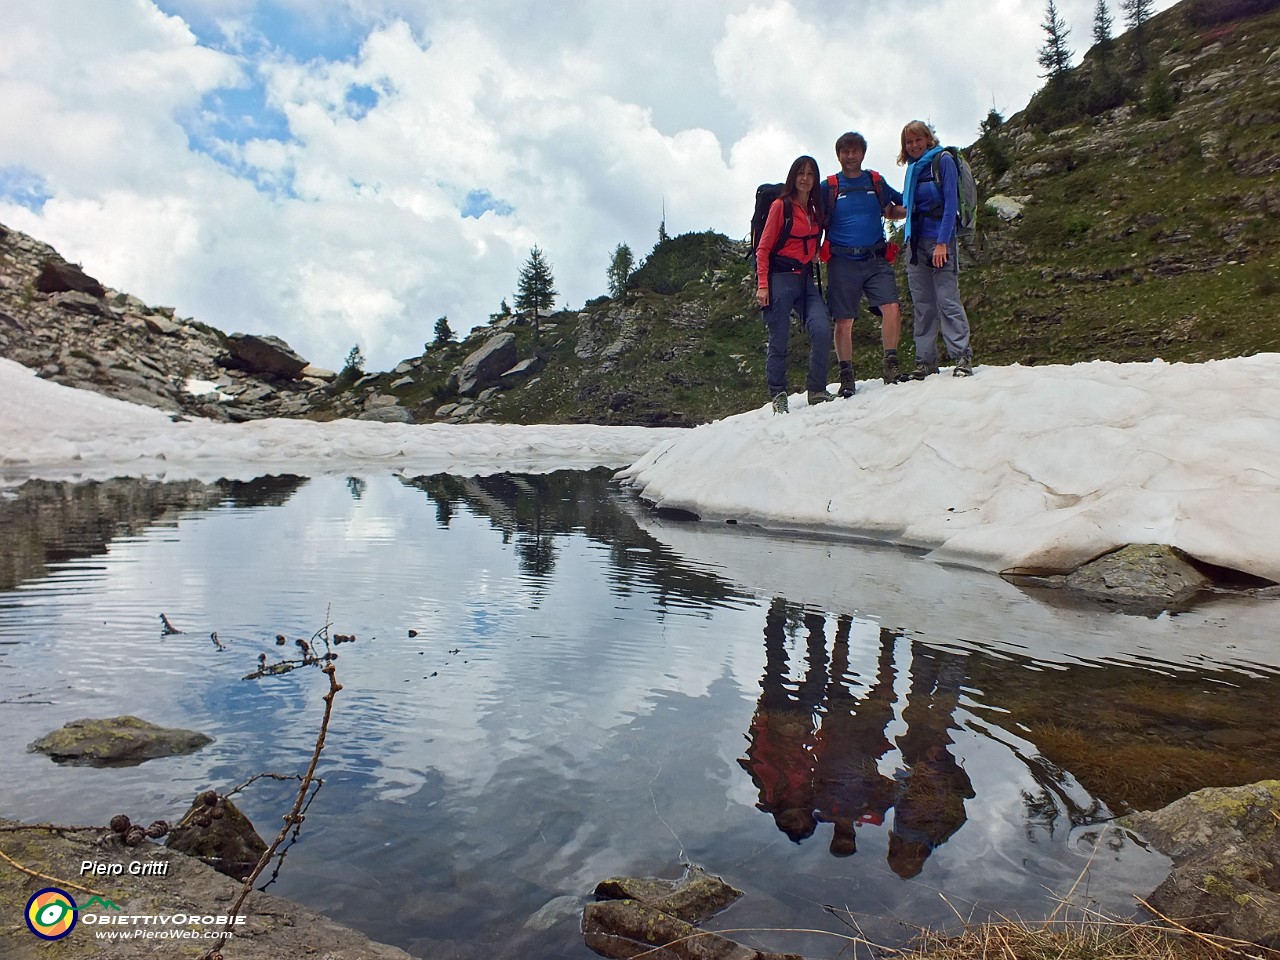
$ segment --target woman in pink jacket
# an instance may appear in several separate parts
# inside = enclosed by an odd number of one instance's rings
[[[832,336],[828,313],[816,286],[814,268],[822,232],[822,215],[818,165],[812,157],[802,155],[793,162],[781,193],[770,208],[755,254],[758,280],[757,301],[762,310],[769,336],[766,364],[766,379],[775,414],[788,412],[786,373],[791,311],[798,311],[810,337],[810,355],[807,379],[808,401],[810,405],[832,399],[826,390]]]

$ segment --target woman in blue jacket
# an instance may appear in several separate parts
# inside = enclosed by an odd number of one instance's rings
[[[904,197],[906,212],[907,279],[913,305],[916,366],[912,375],[917,380],[938,372],[937,339],[940,331],[949,357],[955,361],[953,376],[969,376],[973,373],[969,322],[959,294],[958,280],[959,262],[955,229],[958,200],[956,160],[941,148],[930,125],[915,119],[902,128],[899,164],[908,164]]]

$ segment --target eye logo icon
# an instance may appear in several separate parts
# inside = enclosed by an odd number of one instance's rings
[[[51,941],[61,939],[69,934],[76,924],[77,918],[77,906],[70,894],[58,888],[51,887],[40,890],[31,897],[27,905],[25,917],[27,925],[33,934],[42,939]]]

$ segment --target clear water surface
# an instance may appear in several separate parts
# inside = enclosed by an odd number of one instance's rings
[[[602,473],[565,472],[546,476],[265,478],[249,483],[29,483],[0,498],[0,815],[30,820],[104,824],[113,814],[176,820],[198,789],[226,789],[261,772],[302,772],[314,746],[328,682],[315,667],[249,680],[260,659],[285,660],[323,628],[358,638],[337,648],[340,692],[320,770],[324,783],[272,889],[422,957],[592,957],[579,936],[580,911],[598,880],[623,873],[674,876],[688,859],[742,887],[747,896],[710,924],[756,945],[819,957],[866,956],[842,938],[853,921],[869,940],[901,945],[918,925],[956,927],[959,915],[1047,916],[1064,896],[1126,916],[1162,877],[1168,862],[1107,822],[1127,809],[1156,807],[1200,787],[1280,776],[1275,600],[1226,598],[1184,615],[1145,618],[1028,594],[988,574],[941,566],[903,551],[853,543],[791,540],[735,528],[665,521],[647,514]],[[200,753],[114,769],[59,766],[26,745],[71,719],[122,714],[205,731],[217,739]],[[274,836],[295,787],[260,780],[240,800],[264,837]],[[163,634],[160,614],[184,633]]]

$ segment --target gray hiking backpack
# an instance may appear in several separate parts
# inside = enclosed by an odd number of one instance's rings
[[[942,151],[952,156],[957,168],[957,183],[958,197],[955,233],[957,238],[968,239],[973,237],[976,229],[977,207],[977,186],[971,167],[956,146],[945,146]],[[940,185],[943,181],[940,168],[941,152],[932,159],[932,171],[935,182]]]

